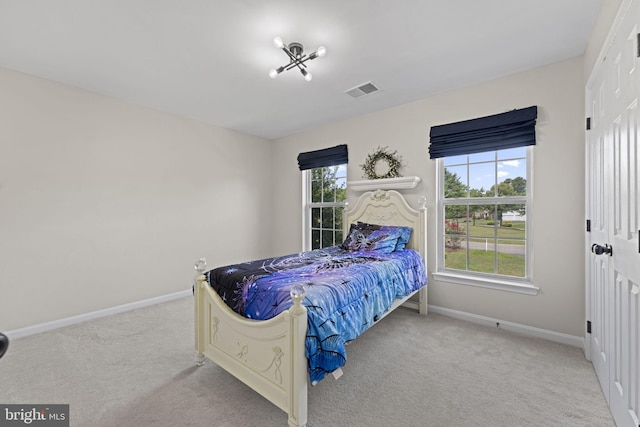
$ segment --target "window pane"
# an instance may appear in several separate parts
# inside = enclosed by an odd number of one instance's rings
[[[315,168],[310,170],[311,176],[311,180],[321,180],[322,178],[322,168]]]
[[[495,249],[495,245],[493,240],[487,239],[487,243],[476,243],[471,245],[469,252],[469,271],[479,272],[493,274],[495,273],[495,258],[496,254]]]
[[[321,212],[320,208],[311,208],[311,224],[310,224],[312,228],[320,228],[321,224],[321,219],[320,212]]]
[[[466,270],[466,250],[462,246],[456,249],[447,246],[447,237],[445,237],[445,241],[444,266],[446,268],[462,270]]]
[[[334,234],[333,230],[322,230],[322,247],[326,247],[333,246],[334,244]]]
[[[495,175],[495,162],[490,163],[485,163],[473,164],[469,166],[470,197],[482,197],[493,196],[489,191],[495,184],[496,180]]]
[[[321,200],[325,203],[328,203],[335,202],[335,181],[331,179],[328,179],[324,181],[323,186],[323,200]]]
[[[504,161],[498,163],[498,174],[500,185],[499,183],[498,190],[499,196],[508,196],[515,195],[522,196],[526,195],[526,162],[522,159],[518,159],[514,160]]]
[[[467,155],[459,155],[461,156],[456,156],[446,157],[442,160],[444,160],[444,165],[446,166],[451,165],[466,164],[467,162]]]
[[[518,238],[524,238],[526,215],[526,204],[502,204],[497,206],[497,210],[499,225],[503,231],[504,234],[498,237],[506,237],[506,236]]]
[[[520,277],[526,277],[526,204],[506,204],[497,206],[498,215],[500,219],[498,230],[498,274]]]
[[[456,166],[454,167],[446,167],[444,173],[444,194],[445,198],[460,198],[467,197],[467,166]]]
[[[463,221],[467,211],[467,207],[464,205],[446,205],[445,208],[445,227],[447,222],[459,223],[462,218]],[[445,233],[447,232],[445,228]]]
[[[335,226],[334,228],[341,233],[342,233],[343,227],[343,209],[344,208],[340,207],[339,208],[335,208],[335,214],[334,212],[335,218]],[[338,239],[342,241],[342,238]]]
[[[322,208],[322,228],[325,229],[333,229],[334,227],[334,208],[330,207],[328,208]]]
[[[466,206],[445,206],[445,220],[444,224],[445,238],[445,247],[454,250],[461,249],[466,233],[466,224],[464,216],[466,215]]]
[[[313,229],[311,233],[312,235],[312,249],[317,249],[321,247],[320,242],[320,230],[314,229]]]
[[[498,160],[506,159],[519,158],[526,158],[526,153],[527,147],[520,147],[511,149],[504,150],[500,150],[496,153],[498,153]]]
[[[346,200],[346,196],[347,190],[346,192],[347,182],[346,177],[341,177],[343,178],[338,178],[335,183],[336,189],[336,202],[343,202]]]
[[[487,225],[494,227],[500,222],[500,212],[496,207],[495,205],[491,205],[487,206]]]
[[[490,152],[485,152],[470,154],[469,157],[469,162],[472,163],[478,162],[495,161],[496,157],[496,151],[488,151]]]
[[[488,213],[491,208],[491,205],[469,205],[469,226],[474,228],[476,231],[478,227],[486,226],[487,224]],[[470,234],[474,234],[476,232],[469,228]]]
[[[321,181],[319,180],[312,180],[311,183],[311,201],[315,203],[317,203],[321,202],[322,193],[321,192]],[[315,169],[314,172],[316,171]]]
[[[475,241],[484,243],[486,239],[492,239],[496,237],[495,221],[490,219],[492,212],[490,205],[487,209],[483,210],[482,213],[475,215],[471,220],[468,227],[469,235]],[[475,218],[475,216],[479,216],[479,218]]]
[[[513,241],[508,244],[500,242],[504,241],[499,241],[498,246],[498,265],[497,274],[520,277],[526,277],[525,249],[526,247],[524,241],[516,242]]]

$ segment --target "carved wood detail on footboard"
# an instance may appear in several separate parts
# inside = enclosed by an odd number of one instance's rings
[[[203,273],[207,267],[203,259],[196,263],[197,275],[194,290],[195,298],[196,352],[198,365],[203,365],[205,356],[246,384],[289,414],[289,426],[304,426],[307,420],[307,389],[308,385],[307,362],[305,354],[305,340],[307,324],[306,308],[301,304],[304,294],[301,286],[294,286],[291,292],[294,306],[272,319],[257,321],[244,318],[232,311],[209,285]]]

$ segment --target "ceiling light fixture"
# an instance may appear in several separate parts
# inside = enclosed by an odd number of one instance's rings
[[[276,69],[271,69],[268,75],[272,78],[276,78],[281,73],[286,70],[298,68],[306,81],[311,81],[313,75],[307,71],[305,62],[326,55],[326,49],[324,46],[320,46],[317,50],[309,55],[303,54],[303,45],[297,42],[293,42],[286,46],[280,37],[275,37],[273,42],[276,47],[283,50],[290,59],[289,63]]]

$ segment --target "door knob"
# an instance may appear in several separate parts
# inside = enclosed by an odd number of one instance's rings
[[[593,253],[597,255],[607,254],[612,257],[613,249],[611,245],[605,244],[604,246],[594,243],[591,247],[592,254]]]
[[[1,333],[0,334],[0,358],[2,358],[2,357],[8,348],[9,344],[9,339],[5,334]]]

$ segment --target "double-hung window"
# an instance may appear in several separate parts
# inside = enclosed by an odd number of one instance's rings
[[[302,171],[303,205],[303,250],[309,250],[327,247],[343,243],[343,211],[346,204],[347,184],[347,170],[348,154],[346,145],[340,145],[332,148],[303,153],[298,156],[299,167]]]
[[[532,225],[531,202],[531,159],[535,136],[534,130],[536,110],[526,110],[526,121],[528,135],[524,138],[521,124],[516,128],[514,142],[505,144],[509,137],[509,132],[504,130],[501,119],[514,121],[509,113],[463,122],[456,128],[458,124],[442,125],[448,133],[444,141],[438,146],[438,131],[432,131],[432,158],[437,158],[438,182],[438,214],[437,271],[433,274],[437,280],[508,290],[535,295],[537,288],[532,285],[531,270],[531,246]],[[495,127],[499,127],[499,131],[490,138],[486,135]],[[451,129],[463,130],[463,135],[457,134],[450,136]],[[479,131],[475,137],[473,131]]]
[[[306,170],[307,200],[305,212],[305,218],[308,225],[304,231],[307,235],[307,240],[310,244],[304,249],[318,249],[342,243],[343,239],[343,211],[346,200],[346,164],[317,168]]]

